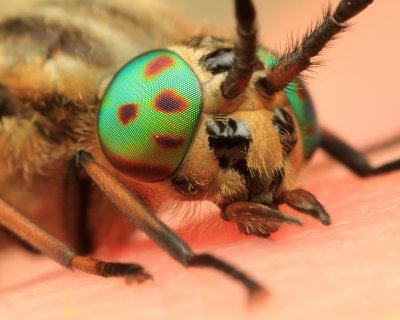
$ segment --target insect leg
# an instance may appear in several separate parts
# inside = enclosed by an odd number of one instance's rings
[[[153,214],[150,209],[145,206],[120,180],[100,164],[94,160],[88,152],[80,151],[77,155],[77,161],[85,170],[93,180],[128,219],[144,232],[156,243],[176,260],[186,267],[210,267],[218,270],[237,280],[243,284],[247,290],[251,301],[261,296],[265,296],[265,289],[255,281],[239,270],[225,262],[209,254],[195,254],[188,245],[181,239],[166,225]]]
[[[88,224],[88,207],[90,199],[90,181],[89,177],[79,174],[81,169],[77,167],[75,157],[69,163],[64,178],[63,195],[64,193],[63,204],[63,223],[69,240],[71,244],[79,253],[84,254],[91,252],[93,248],[89,235]]]
[[[124,277],[130,280],[134,280],[140,282],[152,277],[139,265],[128,263],[121,263],[107,262],[91,258],[78,255],[70,248],[62,242],[39,227],[6,203],[0,199],[0,225],[11,231],[42,252],[65,267],[105,277]]]
[[[363,177],[367,176],[376,175],[393,171],[400,170],[400,159],[395,160],[387,163],[380,166],[374,167],[371,166],[365,156],[361,153],[357,151],[345,142],[330,132],[325,129],[321,129],[321,141],[320,145],[324,151],[325,151],[347,167],[352,171],[358,175]]]

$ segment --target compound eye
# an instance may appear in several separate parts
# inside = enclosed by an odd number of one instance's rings
[[[161,181],[170,177],[179,167],[185,156],[193,138],[200,115],[202,106],[202,98],[201,85],[195,74],[188,64],[174,52],[163,49],[145,53],[135,58],[125,65],[115,76],[106,90],[100,106],[98,117],[98,136],[101,148],[108,161],[117,169],[134,179],[148,182]]]

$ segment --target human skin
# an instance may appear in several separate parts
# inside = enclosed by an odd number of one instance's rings
[[[154,280],[147,283],[126,285],[122,279],[103,279],[77,272],[71,273],[45,257],[32,255],[15,246],[0,251],[0,319],[250,319],[400,319],[399,293],[400,247],[400,172],[361,180],[336,162],[318,152],[316,156],[302,173],[296,185],[314,193],[332,216],[333,225],[326,227],[285,207],[281,210],[304,219],[305,227],[284,226],[268,240],[239,234],[233,225],[221,220],[216,209],[212,209],[208,218],[181,223],[177,230],[197,252],[209,251],[241,268],[268,288],[270,295],[264,302],[249,308],[243,288],[237,283],[213,270],[185,269],[175,262],[149,240],[139,235],[120,247],[102,248],[95,256],[109,260],[132,261],[142,264],[153,274]],[[397,0],[377,1],[355,19],[355,25],[323,55],[326,66],[318,67],[308,82],[321,122],[360,149],[400,134],[397,89],[397,80],[400,75],[400,42],[397,35],[400,26],[396,16],[400,6]],[[322,1],[290,1],[275,1],[268,10],[268,3],[258,3],[262,41],[269,46],[285,42],[287,31],[303,28],[319,14]],[[374,164],[400,157],[400,142],[389,148],[368,155]],[[201,2],[201,6],[213,7],[206,2]]]

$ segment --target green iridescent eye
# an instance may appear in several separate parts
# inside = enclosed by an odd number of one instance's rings
[[[106,157],[112,165],[134,179],[151,182],[164,180],[171,176],[179,167],[185,156],[190,145],[195,131],[202,107],[202,97],[201,86],[195,74],[188,64],[174,52],[162,49],[145,53],[133,59],[120,70],[115,76],[108,87],[101,102],[98,117],[98,136],[101,148]]]
[[[304,89],[299,80],[295,79],[287,85],[284,91],[292,107],[299,125],[303,141],[305,158],[309,158],[320,143],[320,134],[317,122],[317,119],[313,103],[306,89]],[[270,67],[274,65],[277,61],[277,58],[271,54],[267,53],[264,49],[260,48],[256,51],[263,62]]]

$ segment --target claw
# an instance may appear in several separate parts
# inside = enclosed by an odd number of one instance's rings
[[[331,225],[331,220],[329,214],[325,210],[322,204],[316,199],[314,195],[307,191],[302,189],[297,189],[289,191],[282,194],[282,196],[280,200],[286,203],[290,206],[296,210],[309,215],[320,221],[323,225]]]
[[[137,264],[131,263],[108,262],[104,262],[99,268],[101,271],[101,275],[105,277],[123,277],[127,283],[134,283],[132,282],[142,283],[145,281],[154,278],[146,271],[145,271],[143,267]]]
[[[265,205],[249,202],[237,202],[229,205],[225,210],[223,214],[225,219],[241,223],[247,223],[260,224],[273,222],[284,223],[288,223],[297,225],[302,226],[302,222],[294,217],[288,216],[280,212],[279,210],[273,209]]]
[[[142,283],[149,280],[154,280],[153,276],[145,271],[143,270],[142,270],[136,274],[127,276],[126,275],[125,280],[127,284],[131,284],[134,282],[138,283]]]

